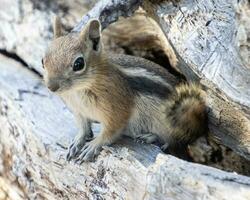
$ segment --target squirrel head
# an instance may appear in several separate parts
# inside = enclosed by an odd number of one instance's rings
[[[42,63],[45,71],[44,76],[45,84],[51,91],[56,92],[62,92],[73,89],[80,89],[84,87],[88,87],[88,84],[93,80],[98,69],[102,61],[102,54],[101,27],[99,20],[95,19],[90,20],[83,30],[80,33],[72,32],[66,35],[63,34],[62,26],[60,20],[56,16],[53,26],[54,38],[46,52],[44,58],[42,59]]]

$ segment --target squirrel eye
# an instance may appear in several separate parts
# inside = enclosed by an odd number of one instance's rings
[[[73,71],[78,71],[84,69],[85,65],[85,63],[83,57],[80,57],[76,59],[73,66]]]

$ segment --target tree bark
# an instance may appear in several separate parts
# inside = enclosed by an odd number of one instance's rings
[[[65,156],[67,147],[77,131],[75,127],[73,117],[59,98],[48,92],[39,78],[43,71],[40,62],[44,50],[51,36],[50,27],[51,8],[58,7],[62,17],[63,7],[53,2],[51,7],[43,7],[43,3],[27,0],[25,7],[17,2],[4,0],[2,4],[5,8],[12,5],[16,9],[1,10],[0,17],[0,49],[17,54],[31,68],[35,69],[35,73],[16,62],[0,56],[0,188],[0,199],[156,199],[249,199],[250,193],[250,178],[233,173],[229,173],[209,167],[183,161],[172,156],[163,154],[159,148],[153,145],[138,144],[130,139],[125,138],[110,147],[105,147],[94,163],[85,163],[81,165],[65,162]],[[250,160],[250,135],[249,73],[248,58],[249,28],[250,21],[247,13],[250,13],[247,1],[205,1],[181,0],[177,1],[121,0],[103,0],[98,3],[82,20],[72,31],[80,31],[89,18],[100,18],[104,28],[115,21],[121,16],[125,17],[129,16],[141,5],[159,24],[163,32],[158,42],[162,42],[165,52],[170,52],[169,56],[176,60],[172,64],[183,72],[189,81],[200,80],[207,92],[207,98],[209,109],[209,122],[210,130],[219,141]],[[70,7],[64,24],[74,24],[79,13],[73,13],[74,8]],[[42,7],[31,15],[30,9],[31,5]],[[27,36],[30,30],[34,31],[33,40]],[[94,129],[96,134],[100,127],[96,123]],[[169,42],[171,46],[170,51],[165,48]],[[34,21],[39,22],[39,26],[33,26]],[[9,39],[17,35],[16,41]],[[82,8],[76,0],[76,7]],[[78,12],[86,11],[79,8]]]
[[[3,159],[0,163],[0,197],[8,194],[8,198],[17,200],[22,199],[120,199],[198,199],[202,198],[209,199],[238,199],[248,200],[250,193],[250,178],[243,176],[180,160],[170,155],[162,154],[159,148],[155,146],[136,143],[130,139],[124,138],[110,147],[105,147],[94,163],[85,163],[81,165],[65,162],[66,149],[76,131],[73,125],[74,121],[71,113],[67,110],[62,102],[45,88],[37,76],[16,62],[0,56],[1,61],[0,66],[0,135],[0,154]],[[94,130],[98,133],[99,126],[94,124]]]
[[[18,56],[30,68],[43,75],[43,71],[41,63],[41,59],[44,55],[45,50],[51,40],[53,35],[52,30],[52,20],[54,15],[56,15],[62,19],[63,27],[66,29],[72,28],[81,16],[88,11],[90,5],[90,1],[75,1],[67,0],[49,1],[27,0],[23,1],[19,0],[1,0],[0,13],[0,53],[7,52]]]
[[[144,1],[144,7],[150,14],[159,23],[168,39],[174,51],[178,61],[177,65],[188,79],[191,81],[199,79],[205,87],[207,91],[207,101],[209,108],[209,128],[213,135],[223,144],[229,147],[246,158],[250,160],[250,72],[249,63],[244,63],[245,58],[241,56],[242,52],[238,45],[240,43],[239,38],[240,30],[239,21],[239,17],[236,17],[239,9],[245,6],[245,12],[249,12],[249,2],[245,1],[240,2],[215,0],[216,1],[187,1],[181,0],[179,1],[160,1],[160,3],[152,3],[155,1]],[[246,24],[243,28],[247,28]]]
[[[117,21],[119,17],[123,16],[124,17],[130,17],[139,7],[142,3],[142,0],[120,0],[116,1],[108,0],[103,0],[96,3],[96,4],[81,20],[74,28],[72,31],[76,31],[77,32],[81,31],[86,24],[89,20],[89,19],[94,18],[99,19],[102,25],[102,29],[104,29],[109,25],[112,23]]]

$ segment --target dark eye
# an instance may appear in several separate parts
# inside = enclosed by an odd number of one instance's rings
[[[83,57],[80,57],[76,59],[73,66],[73,71],[78,71],[84,69],[85,65],[85,63]]]

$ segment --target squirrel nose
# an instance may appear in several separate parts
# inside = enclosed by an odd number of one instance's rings
[[[49,84],[48,87],[52,92],[54,92],[58,90],[59,88],[59,84],[55,83],[51,84]]]

